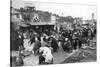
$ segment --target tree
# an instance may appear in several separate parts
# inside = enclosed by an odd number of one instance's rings
[[[66,19],[66,21],[73,23],[74,20],[72,16],[67,16]]]

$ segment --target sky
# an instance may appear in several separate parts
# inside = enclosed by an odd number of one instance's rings
[[[42,2],[34,1],[30,1],[26,0],[28,1],[24,0],[12,0],[12,6],[16,8],[18,8],[27,6],[31,5],[29,6],[35,6],[36,8],[36,10],[48,11],[49,12],[57,14],[61,16],[67,16],[78,17],[82,17],[83,19],[84,20],[93,18],[92,17],[92,13],[94,13],[94,18],[97,19],[97,10],[96,6],[92,5],[87,5],[73,4],[69,4],[65,3],[67,4],[56,3]]]

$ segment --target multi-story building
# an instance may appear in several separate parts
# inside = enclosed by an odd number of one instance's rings
[[[11,11],[11,21],[21,28],[28,27],[36,29],[38,28],[39,31],[41,29],[42,32],[44,29],[53,29],[56,22],[55,18],[56,20],[56,17],[54,15],[48,12],[41,11],[37,10],[35,10],[35,7],[27,7],[18,9],[12,8]]]

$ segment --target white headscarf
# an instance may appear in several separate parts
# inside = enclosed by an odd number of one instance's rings
[[[69,40],[67,39],[69,38],[65,38],[65,41]]]

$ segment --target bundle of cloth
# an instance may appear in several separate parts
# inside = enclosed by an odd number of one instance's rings
[[[39,64],[53,64],[53,56],[51,50],[53,49],[50,47],[45,47],[47,46],[43,47],[40,47],[39,52],[40,53],[39,60]]]

